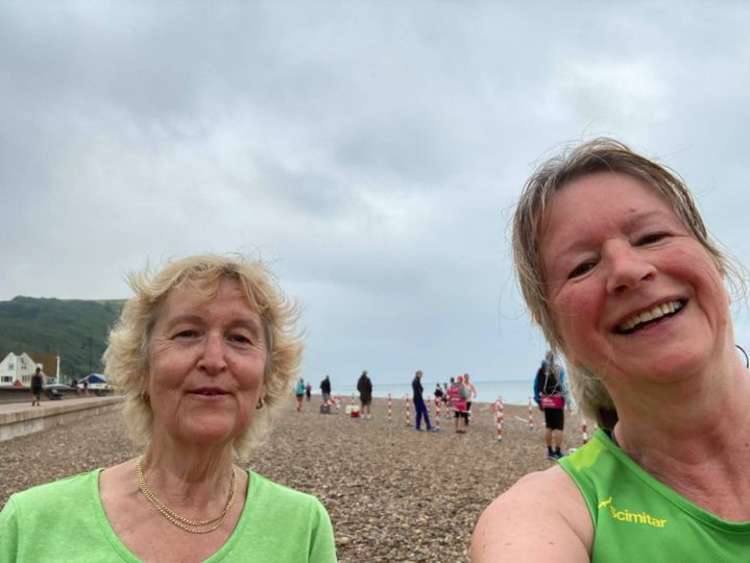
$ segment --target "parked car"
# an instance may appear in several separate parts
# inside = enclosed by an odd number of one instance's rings
[[[55,383],[50,384],[43,385],[43,391],[46,397],[50,400],[59,400],[63,398],[64,392],[71,390],[71,387],[67,385]]]
[[[91,373],[80,380],[78,384],[79,389],[84,389],[98,396],[104,396],[112,390],[108,382],[108,377],[103,374]]]

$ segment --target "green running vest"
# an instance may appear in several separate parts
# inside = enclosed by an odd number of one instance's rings
[[[732,522],[724,520],[700,508],[648,474],[629,457],[600,429],[593,436],[590,442],[575,452],[561,459],[559,464],[578,486],[587,504],[594,526],[594,542],[592,548],[592,563],[644,562],[680,562],[721,563],[750,562],[750,522]]]

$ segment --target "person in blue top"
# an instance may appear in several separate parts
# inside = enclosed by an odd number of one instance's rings
[[[297,413],[301,411],[305,395],[306,388],[305,383],[303,378],[299,378],[295,386],[295,397],[297,402],[296,409]]]

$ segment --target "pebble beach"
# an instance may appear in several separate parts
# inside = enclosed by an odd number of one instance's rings
[[[533,410],[534,430],[529,430],[527,406],[505,405],[502,441],[496,439],[495,417],[489,404],[477,403],[473,407],[472,421],[467,434],[455,434],[452,419],[440,417],[440,432],[418,432],[405,422],[404,400],[393,400],[392,419],[388,420],[386,399],[374,399],[371,420],[348,417],[343,407],[327,415],[319,414],[320,397],[315,396],[296,413],[292,398],[265,445],[256,450],[249,465],[254,470],[279,483],[316,495],[328,509],[335,531],[338,557],[340,562],[467,562],[472,530],[483,508],[524,474],[550,467],[543,445],[543,417],[537,409]],[[140,453],[129,443],[117,413],[110,414],[3,442],[0,460],[0,507],[13,492],[80,472],[119,463]],[[567,412],[564,449],[581,445],[578,417]]]

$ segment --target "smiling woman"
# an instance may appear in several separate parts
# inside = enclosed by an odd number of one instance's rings
[[[553,347],[565,355],[578,404],[601,425],[590,443],[545,472],[528,475],[490,505],[477,523],[472,546],[473,559],[478,562],[503,560],[550,561],[744,561],[750,548],[750,483],[745,475],[750,462],[750,451],[745,438],[750,429],[750,373],[737,359],[725,280],[734,269],[710,239],[688,189],[675,174],[611,139],[596,139],[544,164],[527,182],[514,218],[514,255],[521,288],[532,315]]]
[[[283,487],[237,466],[263,438],[282,402],[287,400],[291,383],[298,369],[302,345],[294,330],[295,309],[274,284],[270,274],[260,263],[217,256],[196,256],[170,263],[159,272],[134,275],[129,278],[135,295],[126,305],[105,353],[106,371],[125,397],[124,418],[134,442],[145,449],[142,456],[114,467],[100,469],[12,496],[0,516],[0,561],[92,560],[227,561],[333,562],[336,558],[331,525],[325,509],[316,498]]]

